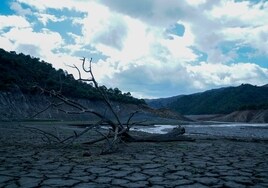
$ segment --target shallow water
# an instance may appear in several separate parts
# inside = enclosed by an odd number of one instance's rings
[[[154,125],[156,126],[144,127],[146,126],[141,126],[134,127],[130,130],[140,131],[150,133],[164,134],[176,127],[177,126],[171,125]]]
[[[248,138],[264,139],[268,139],[268,124],[256,124],[236,123],[224,123],[220,124],[211,124],[203,125],[205,124],[184,125],[186,132],[187,135],[200,135],[219,136],[224,136]],[[156,125],[152,127],[134,127],[133,130],[146,132],[151,133],[165,134],[166,133],[176,127],[175,125]]]

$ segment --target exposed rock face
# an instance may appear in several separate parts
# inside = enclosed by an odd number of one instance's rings
[[[10,92],[0,92],[0,120],[23,119],[28,118],[41,111],[50,105],[53,100],[51,97],[42,95],[36,95],[24,94],[17,88]],[[121,118],[128,118],[129,114],[136,111],[140,111],[135,117],[139,120],[161,118],[168,118],[172,119],[177,120],[187,121],[187,119],[179,114],[172,112],[168,110],[156,110],[144,105],[124,104],[116,102],[113,102],[114,108],[115,110]],[[60,111],[54,107],[50,107],[50,108],[37,116],[36,118],[40,119],[69,120],[92,120],[95,116],[88,114],[78,114],[68,115]],[[106,116],[111,117],[112,115],[106,108],[105,104],[101,101],[95,101],[84,99],[71,99],[77,101],[82,105],[106,115]],[[63,105],[59,108],[69,111],[75,111],[71,107]]]
[[[214,121],[232,122],[239,122],[256,123],[268,123],[268,109],[264,110],[251,110],[239,111],[235,111],[235,112],[212,119]]]
[[[46,108],[46,107],[50,105],[50,101],[52,100],[49,96],[37,95],[25,95],[21,92],[15,91],[17,92],[0,92],[0,120],[23,119],[27,119]],[[89,119],[88,118],[88,113],[86,116],[85,114],[77,116],[71,115],[67,115],[59,111],[55,108],[52,107],[37,116],[38,119],[55,119],[74,120],[76,119],[81,120],[85,118]],[[71,108],[64,106],[63,105],[63,109],[68,110],[72,110]],[[90,102],[88,101],[84,101],[88,103]]]

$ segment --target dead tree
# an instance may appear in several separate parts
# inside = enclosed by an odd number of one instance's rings
[[[59,92],[52,90],[47,90],[43,88],[39,87],[43,94],[47,94],[61,101],[57,103],[54,102],[40,112],[35,115],[37,115],[43,112],[52,106],[58,109],[58,110],[67,114],[78,114],[87,113],[92,114],[100,119],[98,122],[88,127],[83,131],[79,133],[75,132],[74,131],[74,135],[64,139],[59,139],[56,135],[47,133],[41,130],[32,127],[32,131],[37,131],[41,134],[44,135],[47,140],[56,142],[61,143],[71,143],[75,140],[94,128],[105,124],[110,127],[110,131],[106,134],[99,132],[101,136],[100,138],[84,143],[85,144],[93,144],[102,141],[106,140],[107,146],[102,152],[105,153],[113,152],[117,145],[121,142],[156,142],[179,141],[193,141],[193,139],[183,136],[184,132],[185,132],[184,128],[178,127],[174,129],[171,132],[164,135],[156,135],[144,138],[133,137],[129,132],[131,127],[136,124],[140,124],[142,122],[132,122],[132,118],[139,112],[136,111],[130,114],[126,122],[123,123],[120,119],[119,115],[116,112],[106,92],[99,87],[92,70],[92,57],[87,65],[87,63],[85,58],[82,59],[82,70],[89,75],[89,78],[83,78],[80,69],[75,65],[69,66],[77,70],[79,78],[77,79],[83,82],[92,83],[95,88],[99,93],[104,102],[106,107],[112,114],[113,118],[109,118],[104,114],[102,114],[79,103],[66,97]],[[68,111],[60,107],[64,104],[76,109],[73,111]]]

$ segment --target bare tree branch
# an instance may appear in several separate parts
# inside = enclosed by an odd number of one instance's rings
[[[64,104],[64,102],[61,102],[56,104],[54,103],[49,104],[47,107],[46,107],[40,111],[36,113],[32,116],[31,115],[30,119],[34,118],[40,114],[44,112],[50,108],[53,107],[57,107]]]
[[[90,126],[86,128],[86,129],[79,133],[76,133],[76,134],[65,139],[60,142],[63,143],[71,139],[76,139],[80,137],[86,133],[90,130],[96,127],[101,125],[103,121],[102,120],[98,122],[97,123]]]
[[[38,132],[42,135],[46,137],[49,141],[49,142],[53,141],[51,140],[54,139],[54,142],[59,142],[60,144],[60,138],[57,136],[53,134],[42,130],[35,127],[23,126],[22,124],[21,127],[22,127],[33,132]]]
[[[94,76],[92,69],[92,57],[87,65],[85,56],[80,60],[82,60],[82,69],[84,72],[89,74],[89,78],[83,78],[80,70],[78,66],[74,65],[68,66],[77,70],[79,76],[78,80],[85,82],[90,82],[97,91],[98,91],[102,98],[106,107],[105,112],[101,113],[97,111],[84,106],[78,102],[70,99],[61,94],[61,90],[58,92],[54,90],[47,90],[43,88],[38,87],[44,95],[45,94],[51,96],[60,101],[61,102],[56,103],[54,102],[50,104],[41,111],[34,115],[33,118],[45,111],[51,107],[57,108],[58,110],[67,114],[81,114],[86,113],[94,115],[100,119],[96,124],[91,125],[84,130],[80,132],[74,131],[72,135],[66,138],[61,139],[59,134],[55,135],[41,130],[37,128],[30,127],[26,127],[32,131],[36,131],[45,137],[41,139],[43,139],[50,143],[57,142],[61,144],[72,143],[77,139],[93,128],[99,127],[105,123],[111,128],[107,135],[100,131],[96,130],[101,136],[101,137],[82,144],[93,144],[102,141],[106,140],[107,146],[102,148],[102,153],[109,153],[113,151],[117,148],[119,143],[124,142],[133,141],[137,142],[158,140],[159,138],[156,136],[148,138],[135,138],[129,135],[130,128],[134,125],[146,122],[145,121],[131,122],[133,118],[138,112],[138,110],[130,114],[125,124],[122,123],[117,112],[116,111],[106,92],[103,88],[99,86]],[[164,141],[173,140],[189,140],[191,139],[177,136],[185,132],[182,128],[177,128],[174,133],[162,136],[160,139]],[[113,118],[109,118],[106,114],[107,110],[112,114]],[[63,105],[69,106],[73,110],[66,110]],[[169,137],[172,136],[172,138]]]

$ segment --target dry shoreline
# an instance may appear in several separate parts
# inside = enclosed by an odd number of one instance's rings
[[[76,143],[71,146],[64,149],[60,149],[56,146],[48,146],[43,143],[39,136],[18,127],[17,124],[2,123],[0,126],[0,187],[109,187],[268,187],[268,147],[267,142],[253,142],[249,141],[243,142],[227,139],[219,139],[197,136],[197,142],[142,143],[131,143],[123,144],[117,153],[101,156],[96,154],[99,149],[98,145],[88,147],[82,146]],[[61,125],[57,127],[59,134],[70,134],[75,128]],[[35,125],[45,130],[56,131],[52,125]],[[92,155],[88,157],[82,157],[85,151],[90,152]]]

